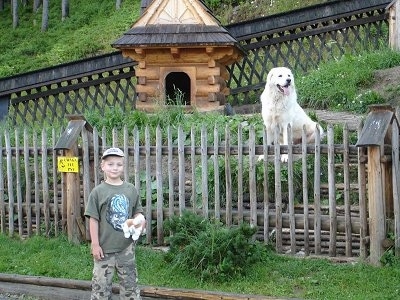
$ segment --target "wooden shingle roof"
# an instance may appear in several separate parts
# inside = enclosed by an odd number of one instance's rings
[[[230,46],[238,49],[243,55],[244,51],[239,43],[229,32],[226,28],[222,26],[207,7],[199,0],[153,0],[141,16],[126,33],[112,44],[113,47],[121,49],[128,48],[179,47]]]
[[[232,37],[226,29],[220,26],[210,26],[202,24],[165,24],[161,25],[150,25],[132,28],[128,31],[120,38],[111,45],[116,48],[147,47],[152,47],[201,46],[234,46],[238,43],[236,39]]]

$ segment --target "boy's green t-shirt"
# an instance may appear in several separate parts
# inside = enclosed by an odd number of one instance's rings
[[[127,248],[132,242],[132,238],[125,238],[122,229],[122,225],[128,218],[132,218],[137,213],[143,213],[143,209],[139,200],[138,192],[137,191],[133,184],[126,182],[119,186],[112,185],[102,182],[91,191],[85,211],[85,216],[99,220],[99,241],[104,253],[113,253],[121,251]]]

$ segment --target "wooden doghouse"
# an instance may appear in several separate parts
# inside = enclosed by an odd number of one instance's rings
[[[199,111],[211,110],[217,108],[225,103],[225,98],[229,93],[226,82],[230,78],[226,67],[243,57],[244,52],[237,40],[215,19],[204,4],[196,0],[154,0],[134,25],[120,38],[111,45],[121,50],[123,55],[129,57],[138,62],[136,69],[138,101],[135,108],[151,112],[157,105],[174,104],[182,104],[188,107],[195,107]]]

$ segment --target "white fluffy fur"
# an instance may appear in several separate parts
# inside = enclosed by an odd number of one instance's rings
[[[290,69],[283,67],[278,67],[270,70],[267,77],[265,88],[261,96],[262,111],[261,112],[267,133],[267,142],[269,145],[273,144],[275,128],[278,126],[279,130],[279,144],[284,145],[289,145],[288,141],[287,128],[290,123],[292,130],[293,143],[301,143],[303,126],[305,126],[307,143],[313,143],[315,140],[315,131],[317,125],[322,137],[323,133],[322,127],[312,120],[301,107],[297,101],[297,96],[293,74]],[[287,162],[287,155],[281,159]]]

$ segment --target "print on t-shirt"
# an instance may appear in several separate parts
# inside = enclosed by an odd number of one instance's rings
[[[107,209],[106,218],[107,221],[115,230],[122,231],[122,225],[128,218],[128,212],[129,204],[128,200],[125,195],[119,195],[117,194],[113,196],[109,202]]]

